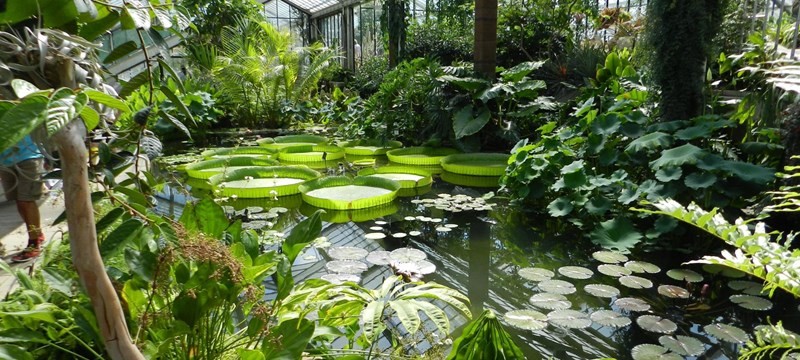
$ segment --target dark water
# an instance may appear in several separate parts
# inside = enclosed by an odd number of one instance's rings
[[[658,274],[636,274],[651,279],[655,286],[650,289],[628,289],[615,279],[597,272],[598,262],[590,256],[597,249],[582,233],[578,233],[566,224],[534,213],[497,197],[490,200],[496,207],[491,211],[453,213],[412,203],[416,199],[436,198],[441,194],[464,194],[477,197],[493,189],[452,185],[437,179],[432,188],[423,194],[397,199],[392,205],[356,212],[327,212],[323,234],[333,246],[357,246],[369,251],[410,247],[424,251],[438,271],[423,278],[455,288],[469,297],[474,315],[488,308],[500,315],[514,309],[535,309],[528,301],[531,296],[540,292],[535,283],[527,281],[516,274],[523,267],[538,267],[555,271],[560,267],[570,265],[584,266],[596,272],[589,280],[575,280],[556,275],[555,279],[566,280],[576,285],[577,292],[565,296],[573,303],[571,309],[589,314],[597,310],[610,309],[630,316],[631,320],[642,314],[653,314],[672,320],[679,326],[674,335],[692,336],[705,344],[704,354],[686,359],[736,359],[739,346],[722,342],[704,334],[702,327],[713,322],[734,325],[750,333],[756,325],[783,320],[784,325],[794,330],[800,322],[797,306],[787,295],[777,293],[775,306],[770,311],[760,312],[743,309],[726,300],[734,292],[725,285],[730,279],[705,273],[698,265],[685,266],[705,275],[704,281],[695,285],[679,282],[663,275],[667,270],[680,267],[680,263],[693,257],[667,250],[631,255],[631,259],[654,262],[663,270]],[[551,324],[539,331],[524,331],[505,325],[528,359],[588,359],[605,358],[630,359],[630,350],[640,343],[658,344],[659,334],[643,330],[633,321],[630,325],[617,329],[593,323],[591,327],[583,329],[566,329]],[[235,200],[227,204],[239,209],[249,206],[271,207],[280,206],[289,210],[272,221],[275,229],[287,232],[298,221],[315,210],[295,196],[281,199]],[[324,264],[330,260],[326,248],[310,248],[299,256],[294,268],[296,279],[316,278],[328,273]],[[442,340],[430,335],[434,325],[426,322],[423,327],[428,333],[393,340],[402,342],[408,354],[422,354]],[[651,304],[651,310],[643,313],[632,313],[613,307],[612,302],[619,297],[638,297]],[[371,266],[361,277],[363,286],[376,289],[392,272],[387,266]],[[583,291],[583,286],[591,283],[611,285],[620,290],[622,295],[611,299],[595,297]],[[685,287],[693,293],[690,299],[671,299],[657,294],[656,289],[661,283]],[[181,193],[167,191],[163,197],[171,200],[160,203],[161,211],[180,212]],[[376,220],[386,221],[382,231],[388,235],[385,239],[371,240],[364,238]],[[456,337],[467,320],[453,309],[446,307]],[[407,217],[420,216],[443,219],[442,223],[403,220]],[[391,233],[419,231],[421,235],[394,239]],[[444,344],[423,356],[427,358],[440,358]],[[451,232],[436,231],[437,227],[444,223],[458,224]],[[384,337],[378,345],[382,350],[390,347],[390,339]],[[702,285],[709,286],[701,296]],[[400,326],[396,318],[391,324]],[[536,309],[546,315],[548,310]]]

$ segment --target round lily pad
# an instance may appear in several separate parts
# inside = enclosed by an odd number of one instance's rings
[[[369,228],[370,230],[375,231],[382,231],[383,229],[383,227],[379,226],[373,226]]]
[[[658,293],[669,298],[673,298],[688,299],[690,295],[689,291],[681,287],[670,285],[662,285],[657,288]]]
[[[392,251],[390,257],[393,261],[402,262],[414,262],[419,260],[423,260],[427,258],[426,254],[420,250],[412,248],[404,247],[406,248],[400,248]]]
[[[546,328],[548,317],[546,315],[534,310],[513,310],[506,313],[504,317],[505,321],[510,325],[525,330],[540,330]]]
[[[380,226],[389,224],[386,221],[382,220],[375,220],[374,222],[375,224]]]
[[[653,344],[641,344],[634,347],[631,351],[632,360],[683,360],[683,357],[675,353],[671,352],[666,348],[662,346]]]
[[[591,278],[593,274],[592,270],[584,267],[576,266],[566,266],[558,268],[558,272],[562,275],[574,279],[587,279]]]
[[[432,177],[430,172],[420,168],[409,166],[386,166],[378,168],[372,168],[372,167],[363,169],[358,172],[358,176],[365,176],[378,177],[397,181],[403,189],[410,189],[421,188],[428,186],[432,183]]]
[[[375,251],[371,252],[366,256],[366,260],[370,263],[377,265],[387,265],[391,262],[390,253],[391,252],[379,250],[381,251]]]
[[[726,266],[715,264],[706,264],[701,268],[705,271],[711,274],[719,274],[726,277],[733,278],[741,278],[747,275],[743,272]]]
[[[352,274],[359,274],[367,270],[368,266],[364,263],[359,261],[345,260],[334,260],[336,261],[331,261],[326,264],[326,268],[330,271],[335,273]]]
[[[403,238],[407,236],[407,234],[402,232],[392,233],[392,237],[397,238]]]
[[[378,232],[374,232],[372,233],[368,233],[363,236],[367,239],[373,240],[377,240],[381,239],[386,238],[386,234]]]
[[[625,255],[618,252],[609,251],[605,250],[600,250],[602,251],[597,251],[592,254],[593,258],[601,262],[609,264],[613,264],[622,263],[628,261],[628,257]]]
[[[335,210],[350,210],[367,208],[390,203],[395,199],[397,192],[400,188],[400,184],[394,181],[386,179],[369,177],[359,177],[351,178],[343,176],[332,176],[309,181],[298,187],[304,202],[320,208]]]
[[[408,234],[411,236],[417,236],[421,235],[421,232],[419,231],[410,231]]]
[[[542,291],[550,293],[565,295],[570,294],[576,292],[576,289],[574,285],[568,282],[561,280],[555,280],[552,279],[539,282],[538,286]]]
[[[400,164],[417,165],[439,165],[442,158],[448,155],[459,153],[459,151],[454,149],[446,148],[415,147],[390,150],[386,154],[391,162]]]
[[[626,297],[628,298],[620,298],[614,301],[614,305],[618,307],[623,310],[630,311],[641,312],[646,311],[650,309],[651,305],[642,299]]]
[[[362,259],[368,255],[368,251],[364,249],[355,247],[334,247],[327,250],[329,256],[337,260],[358,260]]]
[[[679,281],[683,281],[695,283],[703,280],[703,276],[695,271],[687,269],[670,269],[666,274],[671,278]]]
[[[399,273],[414,274],[426,275],[435,272],[436,266],[432,263],[426,260],[416,260],[414,261],[405,261],[401,262],[397,261],[393,261],[389,264]]]
[[[458,174],[481,176],[498,176],[503,175],[508,164],[509,154],[505,153],[469,153],[467,154],[455,154],[444,157],[440,161],[441,165],[446,171]]]
[[[736,280],[732,280],[727,284],[731,289],[740,291],[745,294],[750,295],[764,295],[765,293],[763,289],[764,288],[762,284],[756,282],[750,281]]]
[[[458,224],[450,223],[449,224],[445,224],[444,226],[450,228],[457,228],[458,226]]]
[[[637,324],[643,329],[652,332],[666,334],[670,334],[677,330],[677,325],[673,321],[658,316],[652,315],[640,315],[636,320]]]
[[[589,284],[584,287],[584,291],[590,294],[598,297],[607,298],[611,298],[619,295],[620,291],[616,288],[612,286],[601,284]]]
[[[680,335],[673,336],[665,335],[659,338],[659,343],[666,348],[678,354],[688,356],[696,356],[701,354],[706,351],[704,344],[697,339],[692,337]]]
[[[572,303],[563,295],[551,293],[539,293],[532,296],[529,300],[532,305],[539,308],[550,310],[558,310],[567,309],[571,307]]]
[[[648,262],[640,261],[629,261],[624,264],[625,267],[635,273],[657,273],[661,271],[660,267],[654,264]]]
[[[418,268],[418,273],[425,275],[435,272],[436,268],[436,266],[432,263],[426,260],[418,260],[414,262]]]
[[[436,228],[436,231],[443,232],[450,232],[451,230],[451,228],[442,226],[440,226]]]
[[[735,326],[729,325],[727,324],[715,323],[704,326],[704,331],[710,335],[722,341],[733,343],[744,343],[749,340],[748,334],[743,330]]]
[[[555,274],[555,273],[550,270],[545,269],[541,268],[535,268],[529,267],[527,268],[523,268],[518,271],[519,275],[529,281],[537,282],[551,279]]]
[[[328,274],[321,276],[321,279],[328,281],[334,284],[341,284],[345,282],[352,282],[359,283],[361,279],[358,275],[350,274],[342,274],[339,273],[335,274]]]
[[[619,282],[623,285],[630,288],[637,289],[643,289],[650,288],[654,285],[650,280],[637,276],[631,275],[626,276],[619,277]]]
[[[770,300],[755,296],[749,295],[731,295],[729,299],[733,303],[750,310],[760,311],[764,311],[768,310],[772,308],[773,304]]]
[[[585,313],[578,311],[565,309],[567,310],[556,310],[548,313],[547,318],[549,322],[555,325],[567,328],[577,328],[575,329],[585,328],[591,326],[592,321]]]
[[[590,319],[595,322],[599,324],[604,326],[617,327],[623,327],[629,325],[631,322],[630,318],[619,313],[609,310],[598,310],[590,315]]]
[[[613,264],[603,264],[598,266],[598,271],[603,274],[614,277],[619,277],[629,275],[632,273],[630,270],[622,266]]]
[[[416,220],[416,218],[411,216],[408,216],[404,217],[404,220],[408,221],[412,221]]]

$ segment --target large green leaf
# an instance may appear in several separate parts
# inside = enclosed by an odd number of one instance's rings
[[[414,301],[398,299],[389,302],[390,307],[394,310],[401,322],[408,332],[412,334],[416,333],[419,329],[421,322],[418,312],[419,310]]]
[[[0,345],[0,360],[33,360],[32,354],[22,347],[8,344],[3,344],[5,345]]]
[[[224,212],[221,206],[220,206],[210,198],[205,198],[194,206],[194,212],[197,220],[197,229],[211,237],[216,239],[221,238],[224,231],[229,225],[229,221]]]
[[[105,258],[114,254],[124,247],[123,246],[140,235],[144,227],[142,221],[135,218],[130,218],[122,223],[110,233],[100,244],[100,252],[102,257]]]
[[[446,360],[476,360],[481,359],[504,360],[511,360],[524,359],[525,357],[521,350],[513,341],[508,332],[504,329],[495,315],[491,310],[485,310],[480,316],[467,324],[461,336],[454,341],[453,348]],[[546,316],[542,314],[538,313],[537,319],[546,320]],[[546,324],[542,321],[538,321],[537,325]]]
[[[125,112],[130,111],[126,103],[118,98],[110,95],[98,90],[88,88],[81,91],[88,96],[90,100],[109,107]]]
[[[627,253],[637,244],[642,240],[643,236],[634,227],[630,220],[626,218],[616,218],[608,221],[601,222],[599,227],[594,230],[590,235],[590,239],[596,244],[604,248],[618,251],[622,253]]]
[[[659,148],[664,148],[671,145],[672,141],[671,136],[665,133],[656,131],[640,137],[632,141],[625,149],[626,152],[638,152],[644,150],[651,150]]]
[[[263,341],[262,351],[266,359],[275,360],[295,360],[303,358],[303,354],[314,333],[315,326],[314,322],[300,318],[285,320],[276,327],[272,328],[270,334],[279,345],[275,346],[272,341]]]
[[[667,182],[677,180],[681,178],[682,174],[682,169],[679,167],[664,167],[655,172],[655,178],[662,182]]]
[[[767,168],[762,166],[739,161],[724,161],[723,169],[727,171],[732,175],[738,177],[743,180],[746,181],[764,185],[772,182],[775,178],[775,173],[773,169]]]
[[[122,17],[120,21],[123,29],[138,30],[148,30],[151,25],[151,21],[149,12],[143,3],[138,0],[130,0],[125,3],[126,5],[123,10]]]
[[[376,337],[385,327],[382,320],[384,309],[386,305],[385,301],[379,301],[381,300],[371,302],[363,309],[360,316],[361,320],[361,324],[363,333],[368,342],[376,341]]]
[[[193,139],[190,130],[179,120],[170,114],[163,111],[163,110],[159,109],[158,114],[162,119],[170,123],[180,130],[184,134],[190,139]]]
[[[701,158],[703,157],[708,153],[704,150],[691,144],[687,144],[674,148],[662,151],[661,157],[651,162],[650,165],[655,171],[664,167],[677,167],[688,164],[695,164]]]
[[[469,104],[454,114],[453,121],[453,128],[456,138],[459,139],[477,133],[488,123],[491,118],[491,111],[485,107],[480,108],[477,116],[473,116],[473,107]]]
[[[486,80],[468,77],[464,78],[448,75],[444,75],[438,78],[439,81],[444,81],[455,85],[463,89],[467,90],[471,92],[475,92],[486,87],[491,84]]]
[[[619,128],[621,124],[620,118],[616,114],[610,113],[612,114],[607,114],[598,116],[592,123],[591,127],[594,133],[606,136],[616,133]]]
[[[87,95],[81,92],[77,94],[70,89],[66,88],[62,88],[55,91],[51,96],[47,105],[46,112],[46,126],[48,136],[52,136],[78,115],[89,100]]]
[[[709,187],[713,185],[717,181],[717,177],[713,173],[707,172],[694,172],[696,173],[689,174],[684,180],[685,185],[693,189],[700,189]]]
[[[166,85],[162,85],[161,90],[179,111],[196,126],[197,124],[191,112],[176,94]]]
[[[0,101],[0,127],[4,130],[0,132],[0,151],[3,151],[15,145],[45,121],[46,98],[41,96],[37,96],[23,99],[19,104],[14,104],[10,102]]]
[[[565,197],[559,197],[551,202],[547,207],[549,214],[554,217],[560,217],[568,215],[573,209],[573,205],[570,199]]]
[[[115,46],[113,50],[103,59],[103,64],[109,64],[114,62],[130,54],[139,49],[138,42],[132,40]]]
[[[539,69],[544,65],[545,61],[539,61],[533,62],[529,61],[527,62],[523,62],[509,69],[505,70],[500,73],[501,77],[506,81],[516,82],[522,80],[526,76],[532,72]]]

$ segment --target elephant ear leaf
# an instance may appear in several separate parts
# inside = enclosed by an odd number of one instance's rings
[[[624,253],[628,253],[634,246],[640,242],[643,237],[641,233],[636,230],[630,220],[623,218],[617,218],[600,223],[599,227],[594,230],[590,235],[592,242],[605,248],[615,250]]]
[[[775,171],[772,169],[757,165],[739,161],[726,161],[722,167],[732,175],[738,177],[742,180],[763,185],[775,180]]]
[[[652,150],[660,148],[664,148],[671,145],[672,140],[671,136],[663,132],[656,131],[640,137],[632,141],[625,149],[626,152],[639,152],[645,150]]]
[[[691,144],[685,144],[685,145],[662,151],[661,156],[650,163],[651,169],[658,170],[664,167],[679,167],[688,164],[695,164],[708,153],[704,150]]]

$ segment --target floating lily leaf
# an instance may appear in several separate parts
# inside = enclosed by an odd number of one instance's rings
[[[634,347],[631,351],[632,360],[683,360],[683,357],[675,353],[668,351],[670,350],[660,345],[648,344],[641,344]]]
[[[366,260],[370,263],[377,265],[388,265],[391,261],[390,252],[380,250],[382,251],[375,251],[371,252],[366,256]]]
[[[560,280],[554,280],[546,280],[539,282],[538,286],[542,291],[550,293],[565,295],[570,294],[576,292],[576,289],[574,285],[568,282]]]
[[[549,270],[540,268],[534,268],[528,267],[530,268],[523,268],[518,271],[519,275],[524,278],[531,281],[537,282],[551,279],[555,274],[555,273]]]
[[[336,261],[331,261],[326,264],[326,268],[330,271],[335,273],[352,274],[359,274],[367,270],[368,266],[364,263],[359,261],[345,260],[334,260]]]
[[[574,266],[565,266],[558,269],[558,272],[562,275],[574,279],[587,279],[591,278],[593,274],[592,270],[584,267]]]
[[[634,227],[632,223],[626,218],[616,218],[608,221],[601,222],[599,227],[594,230],[590,235],[592,242],[607,249],[613,249],[622,252],[627,252],[637,244],[643,237]]]
[[[637,289],[643,289],[650,288],[654,285],[650,280],[637,276],[630,275],[626,276],[619,277],[619,282],[623,285],[630,288]]]
[[[589,284],[584,287],[584,291],[592,295],[599,297],[607,298],[611,298],[619,295],[620,291],[616,288],[612,286],[601,284]]]
[[[426,275],[435,272],[436,268],[434,264],[430,262],[425,260],[421,260],[401,262],[393,260],[390,264],[395,270],[397,273],[410,274],[415,274]]]
[[[547,317],[549,322],[555,325],[567,328],[585,328],[591,326],[592,322],[586,314],[582,312],[574,310],[556,310],[548,313]]]
[[[688,164],[694,164],[708,152],[692,144],[686,144],[675,148],[662,151],[661,157],[651,162],[650,165],[655,171],[664,167],[679,167]]]
[[[457,224],[449,223],[451,224],[446,224],[443,226],[450,228],[457,228],[458,226]]]
[[[369,233],[365,234],[365,238],[367,239],[376,240],[382,239],[386,237],[386,234],[378,232],[372,232],[374,233]]]
[[[421,232],[417,231],[410,231],[409,234],[411,236],[417,236],[421,235]]]
[[[630,261],[624,264],[625,267],[633,272],[638,273],[657,273],[662,270],[656,265],[648,262],[640,261]]]
[[[677,286],[669,285],[662,285],[657,288],[659,294],[672,298],[689,299],[690,295],[689,291],[683,288]]]
[[[402,232],[398,232],[391,235],[395,238],[403,238],[407,236],[407,234]]]
[[[710,335],[722,341],[733,343],[746,343],[749,339],[748,334],[743,330],[734,326],[726,324],[715,323],[704,326],[704,331]]]
[[[334,284],[341,284],[345,282],[352,282],[359,283],[361,279],[360,276],[352,274],[342,274],[336,273],[338,274],[327,274],[322,276],[321,279],[328,281]]]
[[[358,260],[362,259],[368,255],[368,251],[364,249],[355,247],[336,247],[328,249],[328,255],[334,259],[339,260]]]
[[[673,321],[658,316],[652,315],[641,315],[636,320],[637,324],[643,329],[652,332],[666,334],[670,334],[677,330],[677,325]]]
[[[622,266],[611,264],[603,264],[598,266],[598,271],[603,274],[614,277],[619,277],[629,275],[632,273],[630,270]]]
[[[592,198],[583,205],[589,213],[595,215],[599,215],[603,214],[610,209],[612,205],[612,201],[604,196],[598,196]]]
[[[624,262],[628,261],[628,257],[622,253],[610,251],[600,250],[602,251],[597,251],[592,254],[593,258],[601,262],[609,264],[615,264]]]
[[[442,226],[440,226],[436,228],[436,231],[443,232],[450,232],[451,230],[451,228]]]
[[[758,283],[751,281],[734,280],[727,283],[731,289],[740,291],[745,294],[752,295],[765,295],[764,288],[763,284]]]
[[[381,220],[377,220],[373,222],[377,225],[385,225],[389,224],[385,221]]]
[[[408,221],[412,221],[416,220],[416,218],[411,216],[408,216],[404,217],[404,220]],[[414,201],[413,199],[412,202]]]
[[[726,266],[715,264],[706,264],[701,268],[705,271],[711,274],[720,274],[723,276],[731,278],[741,278],[747,275],[743,272]]]
[[[681,178],[682,174],[682,169],[679,167],[664,167],[655,172],[655,178],[662,182],[667,182],[677,180]]]
[[[671,278],[680,281],[684,281],[694,283],[699,282],[703,280],[703,276],[695,271],[687,269],[670,269],[666,274]]]
[[[650,304],[645,301],[641,299],[627,297],[629,298],[618,298],[613,304],[623,310],[641,312],[646,311],[650,309]]]
[[[561,310],[570,308],[572,304],[564,295],[551,293],[539,293],[532,296],[529,300],[532,305],[539,308],[550,310]]]
[[[547,315],[541,313],[533,310],[513,310],[505,313],[504,320],[510,325],[525,330],[540,330],[546,328],[548,319]]]
[[[771,301],[760,297],[749,295],[732,295],[729,299],[733,303],[750,310],[761,311],[765,311],[771,309],[773,305]]]
[[[390,253],[390,257],[393,261],[400,262],[413,262],[426,259],[427,255],[423,252],[417,249],[405,247],[394,250]]]
[[[426,260],[419,260],[415,262],[415,263],[418,269],[417,273],[424,275],[430,274],[436,271],[436,266],[432,263]]]
[[[668,349],[678,354],[689,356],[696,356],[701,354],[706,351],[704,344],[695,338],[681,335],[673,336],[664,335],[659,338],[659,343]]]
[[[568,198],[564,197],[559,197],[550,203],[547,207],[549,214],[554,217],[560,217],[568,215],[573,209],[573,204]]]
[[[706,188],[711,186],[716,183],[717,179],[716,175],[712,173],[708,172],[696,172],[689,175],[685,178],[684,182],[686,186],[696,190]]]
[[[598,310],[590,315],[590,319],[595,322],[599,324],[604,326],[617,327],[623,327],[628,326],[631,322],[630,318],[619,313],[609,310]]]
[[[379,226],[373,226],[369,228],[370,230],[375,231],[383,231],[383,227]]]

